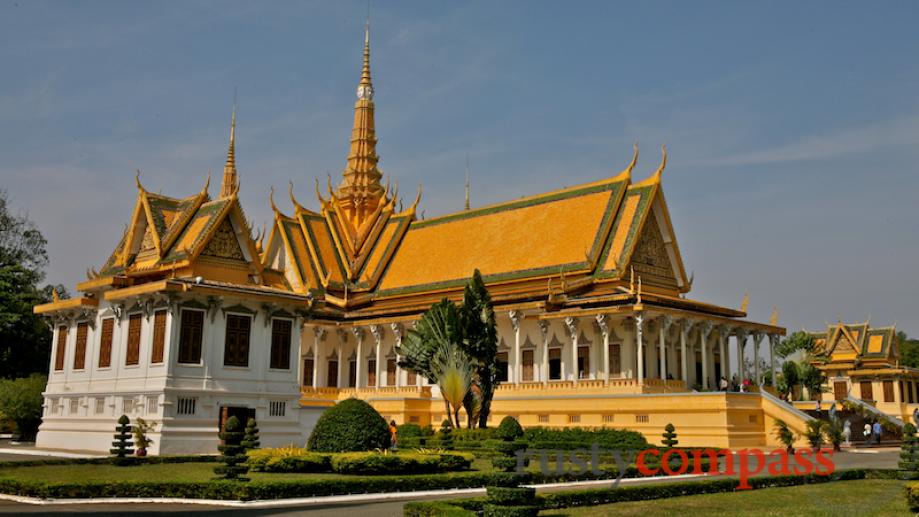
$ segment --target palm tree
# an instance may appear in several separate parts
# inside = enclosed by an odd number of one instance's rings
[[[431,371],[440,389],[441,394],[448,406],[451,421],[455,428],[460,428],[459,412],[462,407],[464,399],[470,391],[473,374],[473,366],[468,356],[456,343],[444,341],[434,354],[430,362]]]

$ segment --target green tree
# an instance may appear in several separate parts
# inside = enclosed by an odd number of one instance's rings
[[[33,374],[28,377],[12,380],[0,380],[0,413],[13,420],[16,424],[21,440],[29,441],[34,439],[41,421],[43,398],[42,394],[47,383],[47,377],[40,374]]]
[[[245,448],[241,443],[244,437],[244,433],[241,429],[241,425],[239,421],[235,416],[231,416],[224,424],[223,432],[219,433],[219,438],[224,442],[217,447],[221,454],[222,465],[214,468],[215,474],[229,480],[248,481],[248,479],[242,476],[248,472],[249,468],[246,463],[247,459]]]
[[[463,402],[470,390],[473,374],[473,367],[469,358],[457,343],[443,342],[431,359],[431,370],[441,391],[441,395],[448,406],[448,412],[455,427],[460,427],[459,412],[462,407]]]
[[[459,311],[455,304],[445,298],[434,305],[422,315],[415,328],[408,331],[397,351],[400,356],[399,366],[412,371],[426,378],[432,383],[437,383],[436,377],[431,368],[431,360],[443,343],[460,343],[462,339],[461,321]]]
[[[818,400],[820,394],[823,390],[823,386],[826,381],[825,374],[819,369],[808,363],[804,363],[800,368],[800,382],[802,386],[808,390],[811,400]]]
[[[131,464],[130,456],[134,454],[133,443],[131,439],[132,433],[132,428],[129,417],[123,415],[117,420],[116,432],[114,435],[115,440],[112,443],[113,448],[109,450],[114,457],[111,461],[116,465],[124,465]]]
[[[916,428],[911,422],[904,425],[902,432],[902,441],[900,459],[898,463],[900,479],[919,479],[919,443],[917,443]]]
[[[39,287],[44,279],[44,269],[47,263],[46,241],[34,224],[26,215],[12,213],[7,192],[0,188],[0,378],[11,378],[46,372],[50,360],[51,332],[47,325],[32,310],[35,305],[51,301],[52,286]],[[67,294],[61,287],[55,286],[64,298]]]
[[[475,382],[479,399],[477,405],[478,427],[486,429],[494,392],[498,384],[497,332],[495,315],[490,295],[482,278],[480,271],[476,268],[471,279],[465,287],[462,309],[463,344],[468,355],[472,360],[475,370]],[[467,413],[473,415],[470,409],[475,402],[467,400]]]
[[[665,431],[662,435],[663,438],[662,443],[665,446],[669,448],[673,448],[679,443],[677,439],[677,434],[675,430],[675,426],[671,423],[668,423],[665,427]]]
[[[258,449],[260,445],[259,429],[258,429],[256,420],[253,418],[249,418],[246,425],[245,432],[245,436],[242,445],[247,449]]]
[[[777,418],[774,422],[774,432],[776,437],[785,447],[788,454],[794,454],[794,444],[796,440],[796,436],[785,421]]]
[[[797,385],[800,384],[800,371],[796,362],[787,359],[782,365],[782,378],[784,386],[783,385],[784,390],[782,394],[788,396],[789,400],[794,397],[794,390]]]
[[[919,340],[915,339],[910,339],[904,331],[898,331],[897,336],[901,365],[914,368],[919,368]]]
[[[785,358],[797,351],[801,350],[809,354],[814,351],[814,338],[806,332],[802,331],[797,331],[782,339],[775,349],[775,354],[782,358]]]

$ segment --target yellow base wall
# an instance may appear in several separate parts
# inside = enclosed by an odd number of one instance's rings
[[[661,444],[664,428],[669,422],[675,426],[680,446],[691,447],[744,448],[778,448],[782,445],[775,439],[773,427],[776,419],[783,419],[800,437],[806,424],[798,413],[757,393],[727,393],[723,392],[634,394],[584,393],[576,389],[556,392],[536,391],[530,394],[514,390],[500,390],[493,401],[490,422],[495,426],[505,416],[513,416],[525,427],[604,427],[635,430],[643,434],[650,443]],[[324,398],[328,404],[353,396],[366,400],[389,421],[438,427],[447,413],[442,399],[432,397],[430,388],[399,388],[328,390]],[[309,401],[315,406],[317,391],[305,391],[301,401],[305,404]],[[806,446],[806,441],[799,437],[796,446]]]

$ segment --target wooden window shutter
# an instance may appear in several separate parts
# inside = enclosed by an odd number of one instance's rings
[[[68,326],[60,326],[58,329],[58,337],[55,358],[55,370],[60,371],[64,369],[64,364],[68,331]]]
[[[164,355],[166,331],[166,318],[167,314],[165,310],[157,310],[154,314],[153,341],[151,363],[162,363],[164,359]]]
[[[73,367],[74,370],[83,370],[85,367],[85,360],[88,332],[88,323],[84,322],[80,322],[77,326],[74,360]]]
[[[128,337],[126,359],[126,365],[139,365],[139,358],[141,337],[142,315],[140,314],[134,314],[129,316]]]
[[[111,367],[111,357],[113,340],[114,326],[114,318],[107,318],[102,320],[102,325],[100,343],[100,347],[98,363],[99,368]]]

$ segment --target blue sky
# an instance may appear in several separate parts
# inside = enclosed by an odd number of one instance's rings
[[[919,4],[912,2],[418,2],[376,2],[371,8],[374,82],[381,168],[408,192],[423,183],[422,209],[428,217],[462,208],[465,155],[470,157],[473,206],[504,200],[610,176],[625,167],[636,139],[642,150],[636,178],[652,173],[658,163],[660,143],[667,143],[670,158],[663,184],[687,269],[695,272],[694,298],[736,308],[749,290],[751,317],[764,322],[778,305],[781,323],[791,329],[820,327],[839,318],[892,325],[919,336],[919,236],[915,209],[919,186]],[[367,2],[34,2],[1,0],[0,7],[0,187],[9,190],[15,206],[29,213],[49,240],[51,281],[74,285],[88,266],[99,266],[114,247],[135,201],[134,170],[140,168],[146,188],[181,197],[198,191],[208,170],[222,170],[234,87],[239,89],[238,163],[244,208],[256,224],[269,221],[268,188],[294,182],[302,204],[313,207],[312,178],[338,175],[345,163]]]

